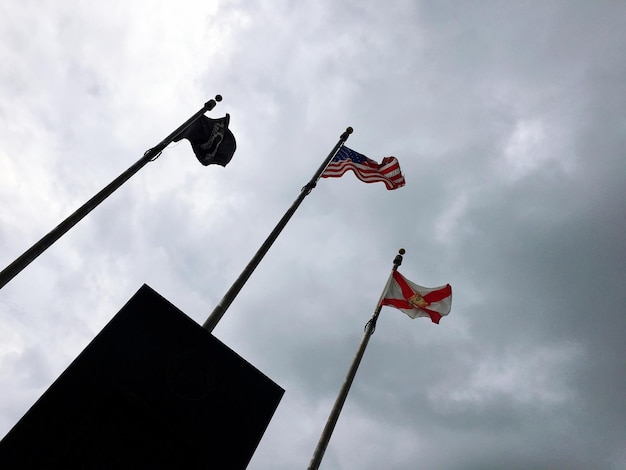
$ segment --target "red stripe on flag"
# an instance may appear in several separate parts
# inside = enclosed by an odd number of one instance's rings
[[[442,315],[437,312],[436,311],[425,308],[418,308],[421,310],[425,311],[430,317],[432,322],[438,324],[439,324],[439,322],[442,317]]]
[[[407,300],[415,294],[415,293],[407,283],[404,277],[397,271],[393,271],[393,277],[396,281],[401,289],[403,295]]]
[[[438,290],[433,291],[424,295],[423,298],[429,303],[437,302],[451,296],[452,292],[451,290],[451,286],[448,284],[442,288]]]
[[[380,166],[371,160],[360,163],[356,163],[350,160],[344,160],[330,163],[321,176],[324,178],[335,177],[341,177],[348,171],[352,171],[358,179],[366,183],[383,182],[386,186],[388,190],[396,189],[405,185],[405,179],[401,172],[397,159],[394,157],[386,157]]]

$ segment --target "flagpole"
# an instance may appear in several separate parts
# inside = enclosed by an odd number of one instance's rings
[[[317,470],[320,464],[337,421],[342,409],[370,338],[375,331],[377,319],[382,308],[381,304],[388,286],[392,278],[394,272],[401,265],[405,251],[404,249],[400,249],[393,262],[393,267],[391,272],[379,299],[377,306],[371,318],[367,323],[365,327],[365,332],[354,359],[346,376],[322,433],[309,465],[308,470]]]
[[[34,260],[116,190],[149,162],[155,160],[168,145],[181,133],[206,112],[212,110],[222,98],[219,94],[214,98],[205,103],[203,107],[157,145],[145,152],[143,157],[115,179],[51,231],[5,268],[0,274],[0,289],[4,286]]]
[[[348,127],[332,150],[320,166],[311,179],[301,190],[299,195],[252,258],[248,264],[209,316],[202,326],[207,331],[212,332],[227,310],[276,239],[289,221],[304,199],[316,186],[317,182],[326,168],[337,152],[345,142],[353,131],[352,127]]]

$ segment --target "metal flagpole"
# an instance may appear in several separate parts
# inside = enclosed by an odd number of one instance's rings
[[[320,166],[312,178],[301,190],[300,194],[287,211],[245,268],[212,312],[202,326],[211,333],[221,319],[232,302],[238,294],[274,242],[307,195],[314,189],[322,174],[339,149],[345,142],[353,131],[352,127],[348,127],[332,150]]]
[[[341,388],[319,440],[316,448],[308,468],[308,470],[316,470],[318,469],[343,406],[370,338],[375,330],[378,317],[382,307],[381,303],[393,274],[401,264],[403,259],[404,249],[400,249],[393,262],[393,266],[392,270],[379,299],[377,306],[371,318],[367,323],[365,327],[365,332],[356,354]]]
[[[219,94],[215,98],[210,100],[198,111],[156,146],[145,152],[144,156],[83,205],[4,269],[0,274],[0,289],[12,279],[28,265],[75,225],[83,218],[149,162],[157,158],[164,149],[181,133],[206,112],[212,110],[222,98]]]

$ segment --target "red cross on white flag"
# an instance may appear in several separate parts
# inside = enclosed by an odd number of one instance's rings
[[[413,283],[405,278],[397,271],[393,271],[392,276],[383,295],[381,305],[385,305],[394,307],[400,310],[412,318],[421,317],[429,317],[433,322],[438,324],[442,316],[449,314],[451,308],[452,296],[452,290],[449,284],[443,286],[432,288],[423,287]]]

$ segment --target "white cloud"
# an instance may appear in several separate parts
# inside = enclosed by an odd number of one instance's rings
[[[242,291],[216,331],[223,340],[288,390],[251,467],[272,470],[306,465],[398,247],[407,249],[402,271],[417,283],[451,282],[456,293],[452,312],[439,327],[389,313],[372,341],[361,370],[369,380],[356,382],[325,463],[328,468],[414,468],[417,460],[426,468],[497,468],[547,468],[556,461],[602,462],[605,455],[621,456],[625,390],[615,359],[624,353],[622,304],[623,212],[619,202],[626,186],[623,147],[624,7],[613,2],[540,4],[495,2],[472,5],[405,1],[383,6],[375,2],[179,2],[115,1],[104,3],[23,0],[0,6],[0,258],[6,265],[174,129],[217,92],[225,96],[212,115],[230,114],[239,149],[228,168],[201,168],[186,142],[171,146],[0,291],[0,432],[5,432],[145,281],[195,319],[204,320],[305,184],[347,125],[356,127],[348,145],[375,159],[394,153],[406,174],[407,186],[396,192],[361,183],[350,175],[321,183],[303,204]],[[589,326],[590,310],[600,304],[604,321]]]
[[[567,377],[573,373],[577,363],[584,359],[580,348],[570,344],[558,344],[534,347],[510,349],[492,352],[489,357],[482,357],[465,383],[451,383],[430,392],[430,397],[433,402],[444,402],[485,406],[494,398],[503,397],[514,403],[520,403],[526,406],[536,407],[559,405],[575,399],[575,392],[567,382]]]
[[[547,157],[544,149],[546,137],[545,127],[541,120],[533,119],[518,121],[505,146],[504,151],[504,160],[509,171],[507,173],[514,179],[520,178],[537,169]]]

